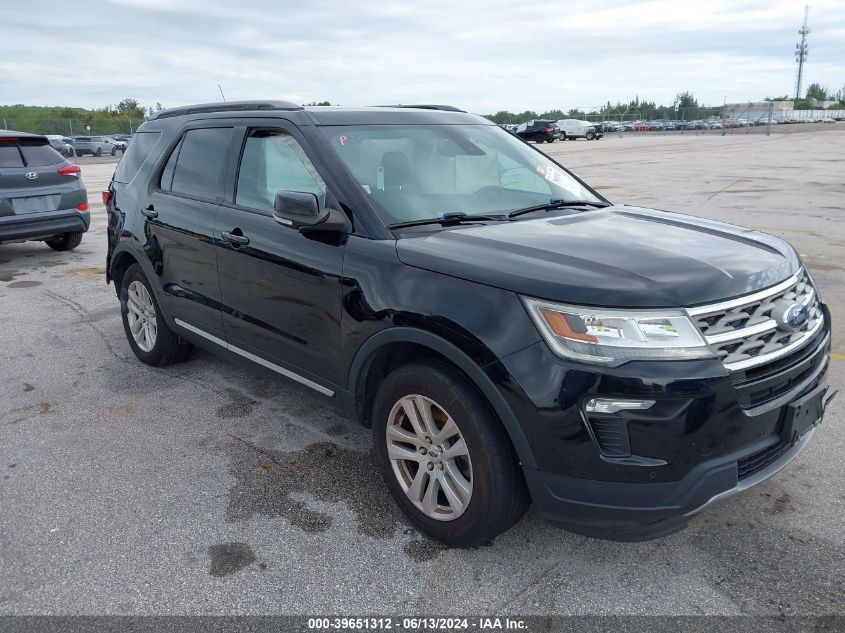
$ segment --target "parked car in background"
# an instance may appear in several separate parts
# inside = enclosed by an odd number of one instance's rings
[[[712,129],[722,129],[723,125],[720,121],[712,121],[710,122],[709,123],[709,128]]]
[[[532,141],[538,143],[546,142],[551,143],[558,137],[558,132],[551,120],[531,120],[518,125],[515,132],[517,136],[527,141]]]
[[[86,190],[80,178],[81,171],[78,165],[70,163],[56,150],[45,136],[9,131],[0,132],[0,243],[14,241],[43,241],[55,251],[69,251],[81,243],[83,233],[88,230],[90,219]]]
[[[620,123],[610,121],[606,121],[601,124],[600,130],[605,133],[612,133],[620,131],[621,127],[622,127]]]
[[[559,132],[559,136],[561,140],[574,140],[579,138],[583,138],[587,140],[597,140],[603,136],[601,129],[595,124],[591,122],[575,119],[560,119],[555,124]]]
[[[73,148],[72,143],[69,143],[67,138],[60,135],[45,135],[51,147],[65,157],[69,157],[73,155]]]
[[[762,116],[755,120],[755,125],[760,126],[773,125],[778,124],[778,120],[776,118],[767,116]]]
[[[677,129],[675,123],[671,121],[669,121],[665,123],[663,129],[666,131],[674,131]]]
[[[116,155],[118,147],[106,137],[100,136],[75,136],[73,145],[75,154],[78,158],[83,155],[88,154],[99,157],[104,154]]]
[[[121,152],[121,153],[125,151],[127,144],[125,141],[118,140],[116,137],[105,137],[107,141],[113,144],[117,150]]]
[[[825,117],[821,119],[820,118],[820,122],[825,123],[836,123],[836,121],[834,118],[830,117]]]

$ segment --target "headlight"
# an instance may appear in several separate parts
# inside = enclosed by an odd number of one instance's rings
[[[682,310],[617,310],[569,306],[523,298],[529,313],[548,344],[558,355],[598,364],[616,365],[633,360],[655,360],[706,358],[715,356],[698,330]]]

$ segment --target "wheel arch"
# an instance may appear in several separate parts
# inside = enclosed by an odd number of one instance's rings
[[[436,334],[415,328],[395,327],[380,332],[370,337],[359,349],[352,362],[348,373],[347,392],[351,397],[350,407],[359,421],[365,426],[371,426],[370,411],[380,381],[391,370],[412,359],[429,358],[444,361],[459,371],[478,391],[504,428],[522,465],[528,467],[536,467],[527,439],[518,421],[495,384],[479,365],[455,344]]]

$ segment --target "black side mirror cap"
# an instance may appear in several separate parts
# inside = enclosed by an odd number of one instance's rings
[[[273,216],[276,222],[282,225],[299,231],[340,232],[347,233],[351,231],[351,225],[344,212],[334,209],[326,208],[320,209],[317,196],[313,193],[282,190],[277,192],[275,199]]]

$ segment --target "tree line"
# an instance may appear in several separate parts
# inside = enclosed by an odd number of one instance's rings
[[[106,134],[131,133],[152,114],[163,109],[161,102],[147,108],[134,99],[126,97],[117,104],[95,109],[17,105],[0,105],[0,123],[6,128],[45,134]],[[595,108],[554,109],[543,112],[528,110],[521,112],[502,110],[485,116],[495,123],[517,123],[533,119],[555,120],[569,118],[596,120],[612,120],[645,118],[659,120],[694,120],[720,115],[723,107],[701,105],[690,91],[678,93],[672,104],[660,104],[637,96],[626,102],[607,103]],[[839,101],[838,108],[845,109],[845,86],[834,92],[817,83],[812,83],[808,86],[805,98],[795,100],[795,109],[819,109],[818,102]],[[769,101],[793,100],[787,96],[764,98]],[[321,101],[303,105],[330,106],[331,102]]]

